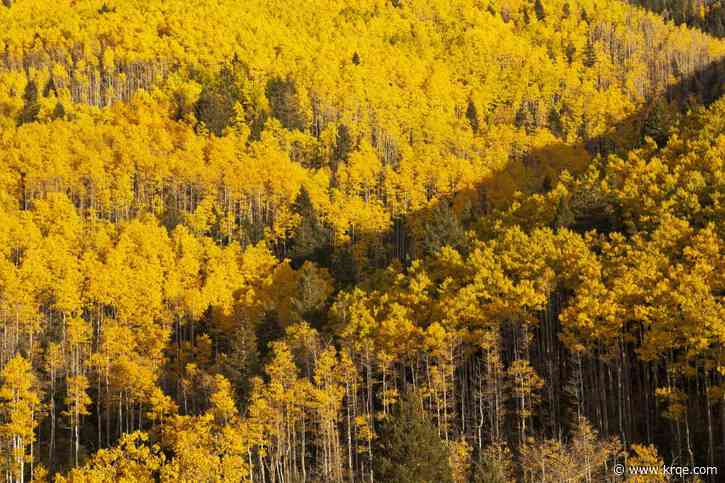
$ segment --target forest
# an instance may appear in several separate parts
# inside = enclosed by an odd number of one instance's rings
[[[684,24],[702,29],[718,37],[725,37],[725,3],[721,0],[629,0],[630,3],[650,9],[673,21],[678,24]]]
[[[725,61],[725,6],[720,0],[3,0],[0,4],[0,469],[7,482],[398,482],[402,483],[623,482],[613,468],[674,465],[725,469]],[[671,478],[660,472],[627,480],[663,483]],[[718,482],[717,472],[685,481]]]

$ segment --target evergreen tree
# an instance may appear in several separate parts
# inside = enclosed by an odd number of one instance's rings
[[[302,187],[293,206],[294,212],[300,216],[301,222],[296,228],[288,255],[292,257],[293,267],[302,266],[303,262],[307,260],[313,261],[326,267],[330,262],[330,237],[328,231],[319,218],[312,203],[309,193],[306,188]]]
[[[210,131],[218,135],[222,134],[225,128],[230,126],[236,115],[235,107],[242,97],[236,72],[231,66],[224,66],[216,77],[204,83],[202,91],[194,107],[194,112],[198,121],[204,125]]]
[[[596,65],[597,59],[596,52],[594,44],[590,38],[588,38],[585,49],[583,62],[586,67],[590,68]]]
[[[111,8],[108,4],[104,2],[97,12],[102,15],[104,14],[113,12],[115,9]]]
[[[53,111],[53,116],[52,114],[53,119],[62,119],[65,117],[66,113],[65,107],[63,105],[60,101],[58,101]]]
[[[276,78],[271,80],[267,83],[266,94],[270,104],[272,116],[278,119],[284,127],[290,130],[296,130],[304,131],[306,124],[306,120],[299,101],[296,84],[293,79],[284,79]]]
[[[19,117],[18,122],[19,125],[36,121],[40,110],[40,106],[38,102],[38,88],[36,82],[32,80],[27,83],[23,96],[24,104],[23,109]]]
[[[513,458],[509,449],[503,444],[499,443],[485,447],[481,450],[475,447],[469,481],[471,483],[507,483],[513,480]]]
[[[568,19],[570,17],[571,13],[571,7],[568,1],[563,5],[563,17],[564,19]]]
[[[668,137],[668,130],[672,120],[670,117],[666,103],[663,99],[658,99],[651,108],[645,120],[642,130],[642,141],[646,137],[652,138],[660,148],[666,144]]]
[[[575,215],[571,209],[567,197],[561,196],[559,200],[555,214],[553,224],[553,229],[561,228],[565,228],[573,225],[576,220]]]
[[[353,147],[353,141],[348,127],[344,124],[340,124],[337,129],[334,152],[333,155],[333,168],[336,168],[338,162],[347,160],[349,154]]]
[[[466,112],[466,116],[472,129],[475,134],[478,134],[480,128],[479,124],[478,115],[477,109],[472,99],[469,99],[467,108]]]
[[[235,387],[238,400],[242,401],[246,401],[251,391],[251,380],[254,375],[258,373],[259,367],[259,356],[257,342],[257,337],[254,328],[251,323],[242,320],[229,341],[229,352],[222,360],[222,368],[225,374]]]
[[[590,21],[590,19],[586,9],[582,8],[581,12],[581,16],[580,16],[582,21],[588,24]]]
[[[379,481],[403,483],[452,483],[451,469],[448,460],[448,452],[437,431],[426,415],[415,393],[407,392],[392,413],[388,415],[381,425],[375,450],[374,469],[374,478]]]
[[[443,200],[430,210],[429,215],[425,217],[423,231],[422,250],[421,254],[432,255],[445,246],[449,246],[460,249],[465,239],[465,231],[461,223],[460,217],[456,215],[447,201]]]
[[[576,48],[572,42],[570,41],[567,45],[566,49],[566,53],[567,63],[571,65],[574,60],[574,57],[576,53]]]
[[[525,26],[530,24],[530,17],[529,13],[528,8],[524,8],[523,11],[523,18]]]

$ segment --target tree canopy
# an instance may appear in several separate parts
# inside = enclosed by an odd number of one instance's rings
[[[613,463],[725,465],[725,324],[725,170],[724,42],[716,37],[721,2],[623,2],[615,0],[247,0],[86,0],[18,0],[0,5],[0,463],[7,481],[286,481],[607,481]]]

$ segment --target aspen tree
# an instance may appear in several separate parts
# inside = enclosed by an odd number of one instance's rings
[[[10,481],[25,482],[25,465],[28,460],[27,449],[35,440],[35,429],[38,423],[35,419],[34,414],[39,408],[40,400],[36,385],[37,383],[30,362],[18,354],[8,361],[1,372],[2,384],[0,388],[1,410],[3,417],[3,423],[0,429],[4,441],[7,477]]]

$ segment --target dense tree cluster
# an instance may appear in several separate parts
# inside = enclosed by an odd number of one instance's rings
[[[725,466],[725,364],[723,360],[725,272],[725,100],[703,108],[722,91],[724,42],[615,0],[379,0],[123,1],[17,0],[0,7],[0,461],[7,481],[472,481],[605,481],[614,461],[674,461]]]
[[[664,18],[673,20],[676,24],[686,24],[690,26],[699,28],[713,35],[720,37],[725,37],[725,3],[721,0],[629,0],[629,2],[634,4],[639,5],[661,14]]]

